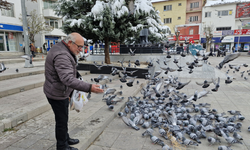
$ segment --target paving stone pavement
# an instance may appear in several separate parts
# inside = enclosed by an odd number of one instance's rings
[[[92,150],[141,150],[146,150],[161,149],[160,146],[152,144],[149,138],[142,138],[141,135],[144,129],[137,131],[129,128],[123,123],[121,119],[116,116],[119,111],[124,107],[125,102],[119,103],[115,107],[114,111],[109,111],[105,103],[101,101],[102,95],[98,94],[93,94],[91,99],[80,113],[74,111],[70,111],[69,124],[69,133],[75,138],[79,138],[81,142],[75,146],[81,150],[87,149]],[[0,133],[0,150],[46,150],[44,149],[55,150],[54,120],[54,117],[51,109],[21,124],[9,131]],[[246,118],[243,122],[242,132],[240,134],[244,139],[244,145],[233,145],[231,149],[250,149],[249,133],[247,132],[247,128],[250,124],[249,121],[249,99],[250,95],[249,93],[250,87],[249,80],[247,81],[239,77],[238,72],[237,75],[231,73],[238,78],[231,83],[233,84],[225,85],[223,80],[221,80],[221,86],[218,92],[210,94],[206,97],[200,99],[195,103],[206,102],[211,103],[211,108],[215,108],[222,112],[232,109],[239,110]],[[195,84],[195,81],[204,81],[203,76],[195,76],[195,78],[186,77],[184,75],[179,78],[183,83],[190,79],[192,80],[190,84],[180,91],[192,95],[196,89],[201,91],[201,88]],[[5,102],[0,102],[5,105],[0,110],[2,116],[7,111],[21,110],[25,110],[16,106],[10,107],[11,103],[17,104],[18,97],[14,95],[9,95]],[[198,147],[190,146],[186,149],[217,149],[218,145],[209,146],[207,140],[201,140],[202,144]],[[123,93],[126,98],[140,88],[139,85],[135,85],[134,88],[125,88]],[[245,56],[232,61],[231,64],[245,63],[250,64],[249,57]],[[6,73],[14,71],[17,66],[23,67],[23,64],[18,63],[16,64],[8,64],[9,68]],[[211,62],[211,66],[215,66],[220,62],[222,58],[213,57],[208,59]],[[42,87],[27,91],[32,95],[36,93],[42,92]],[[107,84],[111,87],[113,86],[118,88],[121,84],[119,80],[112,82],[114,83]],[[86,80],[90,83],[90,78],[97,77],[97,74],[93,75],[85,75]],[[37,68],[43,67],[44,62],[37,62]],[[47,104],[47,100],[41,95],[40,101]],[[217,71],[219,72],[226,71],[227,68]],[[145,81],[142,79],[137,79],[142,83]],[[221,144],[226,144],[224,138]],[[169,145],[172,145],[167,141],[165,142]],[[25,106],[25,98],[22,98],[24,102]],[[158,131],[154,133],[158,136]],[[145,60],[152,56],[149,55]],[[249,68],[241,68],[243,69],[250,69]],[[136,56],[135,59],[140,58]],[[31,97],[27,102],[32,99]],[[34,101],[38,101],[36,98]]]
[[[250,85],[249,80],[245,80],[240,77],[239,73],[233,73],[230,70],[230,74],[237,78],[232,83],[227,85],[224,83],[224,79],[220,81],[221,85],[218,92],[214,92],[205,97],[198,100],[193,104],[206,103],[211,104],[211,109],[213,108],[217,109],[219,113],[226,112],[228,116],[232,116],[226,111],[231,110],[239,110],[246,119],[242,123],[243,125],[239,133],[243,138],[243,144],[235,144],[231,146],[232,149],[237,150],[250,150],[250,138],[249,140],[250,132],[247,130],[250,125],[250,108],[250,104],[249,100],[250,96]],[[139,126],[141,129],[138,131],[133,130],[135,129],[130,128],[124,124],[121,118],[117,115],[111,123],[105,129],[102,133],[93,143],[87,150],[162,150],[161,146],[152,144],[152,143],[149,137],[142,137],[142,133],[146,130]],[[180,79],[183,83],[191,79],[191,83],[179,91],[185,93],[189,95],[193,94],[195,90],[202,90],[202,88],[197,85],[194,81],[200,82],[206,80],[202,76],[194,78],[187,78],[181,77]],[[222,144],[209,145],[207,139],[201,139],[202,144],[198,146],[190,146],[186,147],[181,145],[183,149],[192,150],[198,149],[207,150],[217,150],[219,145],[228,145],[224,138],[220,138]],[[250,60],[248,56],[244,56],[237,59],[228,64],[235,64],[236,65],[245,63],[250,65]],[[215,67],[224,58],[220,57],[210,57],[208,62],[211,62],[211,66]],[[160,134],[158,133],[158,129],[155,129],[153,134],[160,138]],[[228,65],[224,65],[227,67],[220,70],[224,74],[228,68]],[[164,144],[165,143],[172,147],[170,141],[164,140]],[[245,68],[241,66],[241,71],[250,69],[250,67]],[[214,137],[214,133],[207,133],[207,137],[211,136]],[[212,83],[208,89],[215,88]],[[244,76],[250,77],[246,72]],[[137,96],[141,96],[139,93]],[[179,147],[174,149],[180,149]]]

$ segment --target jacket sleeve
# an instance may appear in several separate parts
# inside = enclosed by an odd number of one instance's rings
[[[70,57],[64,54],[60,54],[54,58],[54,66],[57,73],[62,83],[68,87],[81,91],[88,92],[92,91],[91,90],[91,84],[87,83],[83,81],[78,80],[74,74],[75,66],[73,66],[71,61]]]

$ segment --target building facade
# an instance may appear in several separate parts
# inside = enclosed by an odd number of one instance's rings
[[[226,3],[217,3],[209,0],[203,9],[202,20],[203,30],[205,26],[207,27],[211,27],[213,36],[212,47],[220,48],[221,47],[225,47],[228,51],[232,50],[232,47],[235,46],[235,49],[241,51],[249,51],[250,37],[250,32],[249,28],[250,20],[250,15],[249,17],[250,12],[248,11],[247,10],[250,5],[250,3],[238,3],[239,1],[230,2]],[[201,41],[201,42],[205,48],[206,39],[202,33]],[[223,37],[223,40],[220,39]]]
[[[22,11],[21,10],[21,1],[19,0],[8,0],[8,2],[12,4],[10,10],[0,9],[0,53],[5,52],[23,52],[23,38],[22,34],[23,30],[21,18]]]
[[[171,32],[171,33],[175,33],[173,32],[176,25],[180,25],[185,24],[186,16],[186,0],[153,0],[151,1],[154,8],[160,12],[159,15],[161,19],[162,22],[170,28]]]
[[[35,35],[35,46],[38,47],[42,47],[44,43],[46,43],[47,48],[47,52],[51,47],[51,46],[62,40],[67,35],[59,28],[62,27],[62,17],[55,15],[53,9],[52,10],[53,5],[56,5],[58,0],[45,0],[47,1],[41,0],[37,0],[37,2],[32,2],[28,0],[26,0],[26,4],[27,12],[28,14],[35,9],[38,15],[42,15],[44,18],[45,23],[46,21],[46,25],[51,26],[54,28],[53,31],[49,32],[44,32],[40,34]]]

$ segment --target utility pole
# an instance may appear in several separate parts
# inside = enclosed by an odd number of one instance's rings
[[[26,18],[27,16],[25,4],[25,0],[21,0],[22,13],[23,27],[23,32],[25,44],[25,54],[29,56],[30,56],[29,44],[28,31],[27,18]],[[29,68],[33,67],[32,60],[25,59],[25,66],[23,67],[28,68]],[[27,57],[31,59],[33,58],[31,57]]]

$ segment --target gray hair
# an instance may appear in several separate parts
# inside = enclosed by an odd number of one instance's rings
[[[65,40],[65,43],[68,43],[70,41],[75,42],[76,39],[74,35],[70,34],[65,38],[64,42]]]

